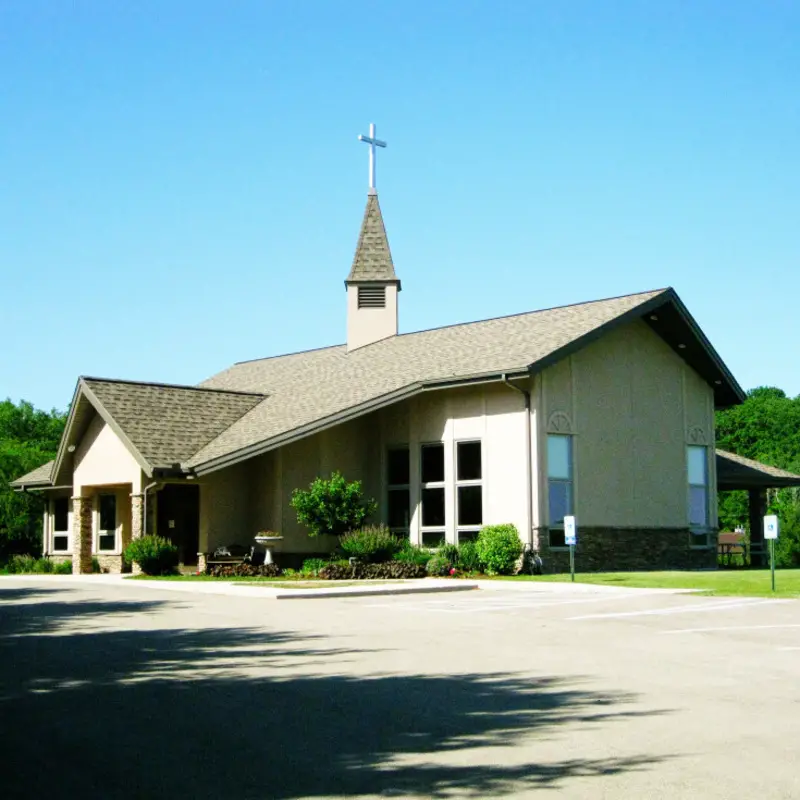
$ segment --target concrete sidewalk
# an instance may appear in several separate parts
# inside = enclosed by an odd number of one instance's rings
[[[696,590],[678,589],[649,589],[562,582],[550,582],[531,580],[480,580],[441,578],[387,581],[374,580],[352,581],[326,581],[330,586],[315,588],[288,588],[268,583],[242,581],[150,580],[144,579],[130,580],[128,575],[100,574],[96,575],[21,575],[3,576],[0,581],[21,580],[63,585],[112,585],[204,595],[244,596],[257,599],[290,600],[402,595],[459,592],[481,590],[489,592],[517,592],[542,596],[561,595],[599,595],[606,596],[692,593]]]

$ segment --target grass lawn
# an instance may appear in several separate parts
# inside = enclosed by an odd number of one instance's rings
[[[705,572],[690,572],[678,571],[575,574],[575,582],[615,586],[646,588],[681,588],[701,590],[711,595],[730,596],[800,597],[800,569],[788,570],[776,570],[776,593],[772,593],[769,569],[751,570],[724,570]],[[514,576],[503,579],[565,582],[570,580],[569,574],[537,576]]]

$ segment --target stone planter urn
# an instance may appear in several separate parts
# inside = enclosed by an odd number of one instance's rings
[[[274,563],[272,552],[274,547],[283,540],[283,536],[269,531],[262,532],[259,532],[254,538],[257,543],[265,548],[265,556],[264,565]]]

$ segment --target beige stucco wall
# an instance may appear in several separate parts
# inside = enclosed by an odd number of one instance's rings
[[[105,485],[131,484],[130,492],[137,493],[141,491],[142,473],[140,466],[114,432],[103,420],[100,416],[95,416],[77,447],[74,456],[73,489],[75,495],[81,495],[86,487]]]
[[[385,286],[385,307],[381,309],[377,308],[358,308],[358,285],[347,285],[347,346],[349,350],[355,349],[397,334],[398,328],[398,293],[396,285],[390,284]]]
[[[367,496],[378,496],[380,485],[376,471],[369,466],[379,462],[380,456],[377,422],[375,415],[370,415],[319,433],[200,479],[200,551],[211,551],[219,545],[238,543],[250,546],[258,530],[270,530],[280,533],[285,539],[276,549],[294,553],[311,553],[329,550],[336,542],[309,538],[306,529],[298,524],[295,512],[289,504],[294,488],[305,488],[318,476],[328,476],[337,469],[349,480],[362,479]]]
[[[199,482],[200,490],[200,520],[199,543],[201,552],[213,551],[217,546],[236,543],[252,545],[252,538],[256,532],[250,524],[250,494],[255,476],[251,474],[252,460],[204,476]]]
[[[682,527],[687,525],[687,498],[686,445],[693,442],[709,445],[709,470],[713,471],[713,390],[643,322],[637,321],[609,333],[591,345],[544,371],[537,382],[538,442],[541,451],[537,509],[540,524],[546,524],[546,432],[572,432],[575,437],[574,455],[576,511],[579,525],[621,527]]]

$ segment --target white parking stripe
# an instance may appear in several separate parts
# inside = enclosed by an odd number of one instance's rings
[[[676,629],[659,632],[663,634],[705,633],[707,632],[730,631],[758,630],[796,628],[800,628],[800,624],[770,624],[766,625],[734,626],[726,626],[699,628]],[[777,649],[788,650],[800,649],[800,647],[785,647]]]
[[[604,613],[572,617],[567,621],[577,621],[591,619],[602,619],[621,618],[641,616],[657,616],[688,613],[699,613],[728,610],[784,602],[780,600],[739,599],[735,598],[730,600],[704,604],[696,604],[658,609],[637,611]]]
[[[421,610],[438,613],[468,613],[522,609],[528,610],[547,609],[566,606],[608,602],[615,600],[629,600],[651,595],[650,592],[634,595],[627,593],[613,596],[605,595],[588,598],[570,599],[564,598],[556,599],[551,597],[546,599],[539,595],[524,598],[518,593],[513,596],[502,597],[470,594],[461,596],[456,600],[452,598],[445,599],[411,600],[403,600],[376,602],[364,604],[371,608],[390,608],[417,611]]]

